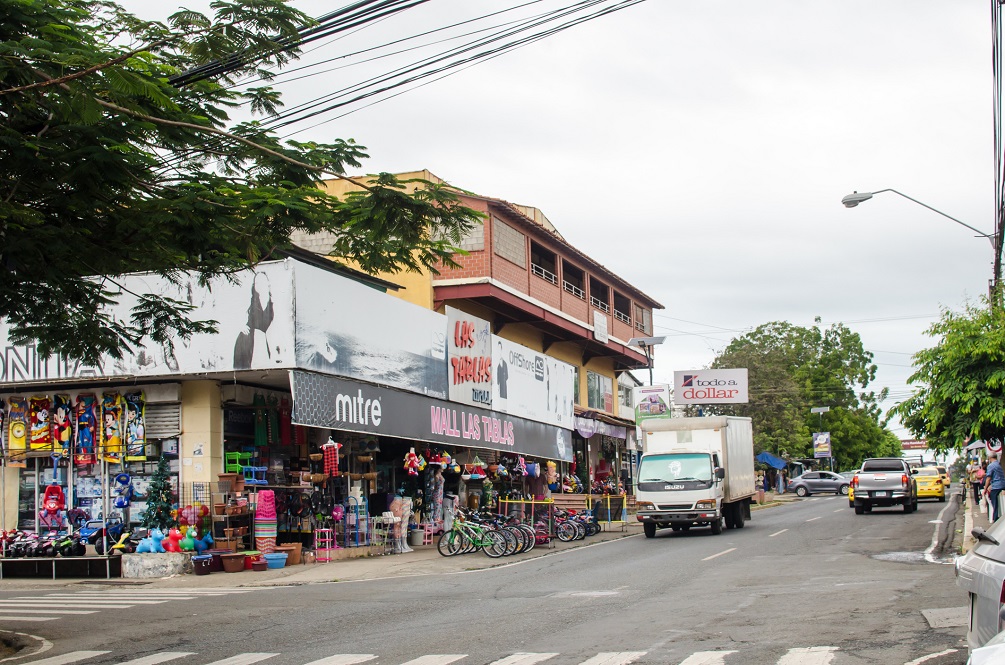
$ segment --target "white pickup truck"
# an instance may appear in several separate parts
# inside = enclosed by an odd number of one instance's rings
[[[902,505],[906,514],[917,510],[917,482],[913,476],[916,472],[904,458],[866,458],[861,468],[852,479],[851,484],[854,494],[853,504],[856,514],[861,515],[872,511],[874,506],[887,507],[897,505]]]

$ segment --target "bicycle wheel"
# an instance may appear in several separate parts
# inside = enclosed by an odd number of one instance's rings
[[[459,553],[462,554],[467,554],[475,551],[480,547],[476,544],[481,538],[482,534],[481,530],[469,527],[467,527],[463,533],[464,537],[463,546]]]
[[[529,550],[530,544],[529,545],[530,540],[527,535],[526,531],[517,525],[512,525],[507,528],[516,536],[519,544],[516,553],[522,553]]]
[[[444,556],[452,556],[460,553],[465,545],[465,539],[462,533],[452,529],[441,534],[437,543],[437,549],[440,554]]]
[[[536,545],[537,537],[537,532],[531,525],[525,524],[521,524],[518,528],[524,533],[527,544],[526,551],[532,551]]]
[[[486,531],[482,536],[481,546],[484,553],[491,558],[497,558],[503,556],[506,550],[506,540],[501,531]]]
[[[587,536],[595,536],[600,530],[600,526],[596,523],[591,521],[586,523],[587,531]]]
[[[510,541],[510,545],[507,550],[506,555],[509,556],[521,552],[524,546],[523,534],[513,527],[511,526],[505,526],[501,530],[506,538]]]
[[[558,525],[557,534],[560,541],[565,542],[569,542],[575,539],[577,531],[573,524],[569,522],[563,522]]]
[[[585,539],[587,532],[586,526],[582,522],[576,521],[574,524],[577,530],[577,534],[576,539],[581,540]]]

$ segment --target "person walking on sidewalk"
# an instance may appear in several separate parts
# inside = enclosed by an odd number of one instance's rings
[[[1003,470],[996,453],[991,453],[989,457],[990,461],[987,468],[985,481],[989,492],[989,500],[990,508],[989,512],[993,512],[992,522],[998,521],[999,515],[998,496],[1004,488],[1005,490],[1005,470]]]
[[[976,506],[980,503],[981,495],[981,490],[984,484],[985,472],[984,464],[975,461],[972,478],[973,496],[973,501]]]

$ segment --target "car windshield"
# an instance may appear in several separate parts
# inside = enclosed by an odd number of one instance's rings
[[[940,474],[937,468],[931,467],[924,467],[919,469],[917,475],[920,476],[939,476]]]
[[[712,477],[712,471],[710,457],[704,454],[658,454],[643,457],[639,471],[639,482],[663,482],[689,480],[710,481]]]

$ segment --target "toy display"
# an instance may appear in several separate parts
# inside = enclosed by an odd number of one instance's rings
[[[75,405],[76,421],[77,427],[75,433],[74,460],[75,465],[90,465],[96,463],[96,443],[98,439],[97,404],[97,397],[93,394],[79,394],[76,399]]]
[[[70,396],[66,394],[57,394],[54,399],[52,415],[52,427],[55,450],[65,458],[72,454],[71,447],[73,439],[73,407]]]
[[[42,500],[42,508],[39,513],[39,524],[47,528],[56,529],[62,527],[62,511],[66,509],[65,495],[63,489],[60,485],[50,485],[46,487]]]
[[[419,472],[420,464],[419,458],[416,454],[414,448],[410,448],[409,452],[405,455],[404,466],[409,476],[417,476]]]
[[[114,485],[111,492],[116,495],[114,502],[115,508],[123,509],[129,507],[134,495],[134,489],[130,475],[125,473],[120,473],[115,476],[114,481]]]
[[[149,536],[141,540],[137,547],[137,553],[163,553],[166,551],[162,543],[165,537],[162,531],[158,528],[154,528],[149,531]]]
[[[26,452],[28,443],[28,400],[23,397],[11,396],[9,400],[10,409],[8,415],[8,449],[11,455]]]
[[[52,431],[50,417],[52,403],[48,396],[34,396],[29,399],[29,423],[30,449],[35,450],[51,450],[53,445]]]
[[[182,552],[180,542],[183,537],[181,531],[177,528],[171,528],[167,536],[162,543],[163,549],[167,552]]]
[[[102,456],[106,462],[116,464],[121,462],[123,453],[123,441],[122,422],[124,401],[121,395],[115,392],[105,392],[102,397],[101,408],[101,434]]]
[[[146,461],[145,415],[146,411],[144,395],[141,391],[124,394],[125,412],[125,461]]]

